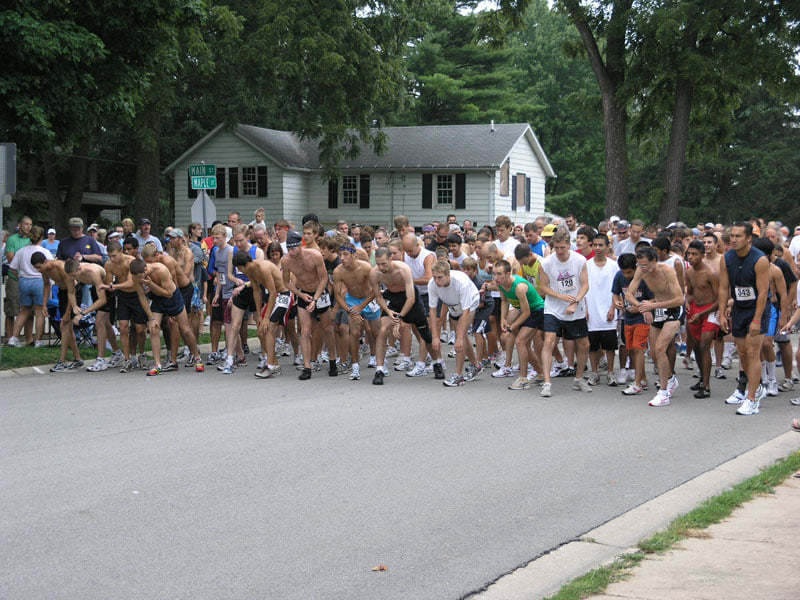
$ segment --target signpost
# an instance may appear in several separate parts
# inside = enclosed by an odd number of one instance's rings
[[[16,144],[12,143],[0,143],[0,226],[3,222],[3,207],[10,207],[11,195],[16,193]],[[3,310],[3,289],[0,284],[0,324],[5,322]],[[2,361],[2,346],[0,343],[0,361]],[[10,332],[5,332],[8,337]]]
[[[212,189],[216,190],[217,186],[216,169],[216,165],[203,163],[189,166],[189,174],[191,182],[191,189],[195,190],[199,190],[197,199],[193,204],[191,210],[193,220],[201,222],[205,232],[208,228],[210,223],[216,220],[216,209],[214,204],[204,190]]]

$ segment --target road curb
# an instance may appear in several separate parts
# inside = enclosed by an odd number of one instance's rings
[[[800,449],[800,436],[790,431],[752,449],[638,506],[566,543],[535,558],[528,563],[497,579],[482,590],[466,596],[472,600],[537,600],[556,593],[562,585],[635,549],[638,542],[665,528],[675,518],[690,511],[700,503],[759,473],[764,468]]]

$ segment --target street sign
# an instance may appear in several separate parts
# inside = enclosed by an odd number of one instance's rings
[[[216,176],[216,165],[210,164],[199,164],[195,165],[189,165],[189,175],[193,177],[198,176]]]
[[[217,180],[216,176],[191,176],[191,186],[193,190],[197,190],[210,189],[216,190],[217,186]]]
[[[207,230],[216,219],[216,208],[214,203],[204,190],[201,189],[191,208],[191,220],[202,224],[204,231]]]

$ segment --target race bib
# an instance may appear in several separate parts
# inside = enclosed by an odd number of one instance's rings
[[[575,279],[574,275],[566,278],[558,280],[558,289],[561,294],[566,294],[575,290],[576,288]]]
[[[661,308],[657,308],[653,310],[654,322],[661,322],[667,320],[667,309]]]
[[[380,308],[378,304],[375,300],[373,300],[366,306],[367,310],[374,313],[380,311]]]
[[[756,299],[756,295],[755,291],[753,287],[745,286],[737,286],[734,288],[736,300],[743,301],[750,301]]]
[[[317,308],[326,308],[331,305],[330,296],[327,292],[321,295],[318,300],[316,304]]]
[[[222,272],[218,272],[219,278],[219,284],[221,285],[225,285],[226,283],[226,274]]]
[[[288,308],[291,300],[290,294],[279,294],[276,299],[276,303],[275,304],[276,308]]]
[[[459,306],[448,306],[448,310],[450,315],[454,317],[460,317],[463,312],[463,309]]]

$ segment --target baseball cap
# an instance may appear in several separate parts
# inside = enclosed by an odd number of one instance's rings
[[[289,231],[287,235],[286,244],[287,248],[293,248],[301,245],[302,241],[302,236],[298,232],[294,231]]]
[[[114,232],[109,233],[107,237],[108,240],[119,238],[121,238],[123,234],[119,232],[114,231]]]
[[[704,228],[708,229],[712,229],[714,228],[714,224],[710,222],[708,222],[704,224]]]
[[[179,228],[174,228],[167,233],[167,237],[174,238],[184,238],[184,232]]]
[[[99,225],[97,223],[93,223],[88,227],[87,231],[91,231],[93,230],[97,231],[99,229]]]
[[[555,233],[557,229],[555,225],[551,224],[547,224],[543,229],[541,235],[541,237],[550,237]]]
[[[56,230],[53,228],[49,228],[47,231],[47,235],[51,234],[56,234]]]
[[[620,221],[620,217],[616,215],[613,215],[609,218],[609,222],[614,223],[616,223]]]
[[[617,223],[617,230],[621,229],[626,230],[630,228],[630,223],[626,220],[619,220]]]
[[[78,217],[74,217],[69,219],[68,223],[70,227],[83,227],[83,220]]]
[[[692,228],[692,234],[695,236],[699,236],[701,233],[699,229],[697,228]]]
[[[145,224],[151,224],[151,221],[147,218],[141,218],[139,222],[140,225]]]

